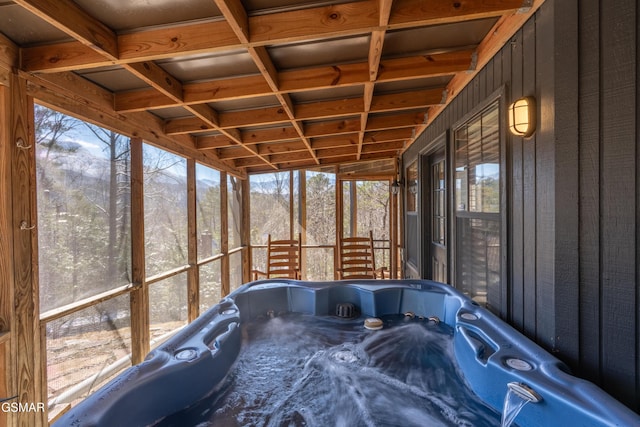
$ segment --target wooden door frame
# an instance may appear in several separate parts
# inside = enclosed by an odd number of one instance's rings
[[[418,209],[418,214],[419,218],[418,225],[418,231],[421,238],[418,247],[419,271],[422,278],[426,278],[432,272],[428,262],[431,252],[431,192],[432,188],[431,183],[432,179],[431,175],[430,160],[433,156],[441,152],[445,163],[445,189],[446,193],[445,202],[445,210],[447,218],[445,236],[446,245],[447,277],[449,282],[451,279],[451,261],[452,253],[450,245],[451,239],[451,215],[452,213],[451,204],[452,182],[450,172],[452,164],[452,156],[450,155],[449,132],[445,131],[437,137],[423,149],[418,154],[418,174],[420,182],[420,197]]]

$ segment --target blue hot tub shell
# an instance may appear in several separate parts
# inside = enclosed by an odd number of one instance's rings
[[[239,354],[242,341],[240,323],[271,313],[300,313],[314,315],[332,315],[338,304],[351,303],[367,318],[411,312],[417,316],[436,317],[453,328],[455,356],[471,388],[489,406],[501,413],[508,383],[513,382],[525,384],[542,396],[542,402],[526,404],[515,421],[520,427],[552,425],[591,426],[625,426],[640,425],[640,417],[593,384],[570,375],[564,364],[491,313],[477,305],[450,286],[430,281],[409,280],[377,281],[305,282],[284,280],[267,280],[247,284],[225,298],[161,346],[151,352],[143,363],[130,368],[62,416],[54,426],[147,426],[189,406],[211,393],[223,380]]]

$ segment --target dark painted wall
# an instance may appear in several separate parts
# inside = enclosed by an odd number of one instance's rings
[[[640,70],[640,9],[634,0],[547,0],[536,14],[488,64],[404,154],[402,164],[407,165],[430,143],[498,90],[505,87],[506,104],[524,95],[535,95],[538,105],[538,127],[532,139],[521,139],[505,134],[504,146],[507,156],[507,248],[508,268],[505,298],[501,314],[517,328],[562,359],[579,375],[596,383],[633,409],[640,412],[640,268],[637,263],[640,252]]]

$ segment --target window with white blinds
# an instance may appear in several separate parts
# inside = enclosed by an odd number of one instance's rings
[[[460,127],[455,133],[456,153],[456,206],[458,211],[500,213],[500,188],[499,184],[500,174],[500,153],[499,122],[498,117],[499,109],[497,101],[485,111]]]
[[[456,129],[454,133],[455,155],[455,171],[456,251],[455,255],[456,287],[479,303],[487,305],[489,301],[498,301],[500,296],[501,254],[500,157],[500,137],[499,102],[495,101],[483,111]]]

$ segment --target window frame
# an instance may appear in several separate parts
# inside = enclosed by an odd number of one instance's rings
[[[458,228],[458,218],[498,219],[499,223],[500,237],[500,249],[499,253],[500,267],[498,289],[487,290],[487,308],[500,316],[507,316],[508,308],[508,291],[509,287],[508,278],[509,263],[508,256],[508,225],[509,211],[508,196],[509,192],[508,169],[509,147],[507,146],[506,99],[507,87],[503,85],[451,126],[451,137],[449,143],[452,165],[449,172],[449,178],[452,184],[450,197],[451,215],[451,238],[449,247],[451,252],[451,282],[454,287],[459,288],[457,281],[460,260],[458,244],[458,236],[460,232]],[[456,205],[457,198],[456,177],[456,132],[465,125],[480,115],[496,102],[498,111],[497,118],[499,129],[498,143],[499,147],[499,189],[500,193],[499,200],[499,213],[459,211]]]

